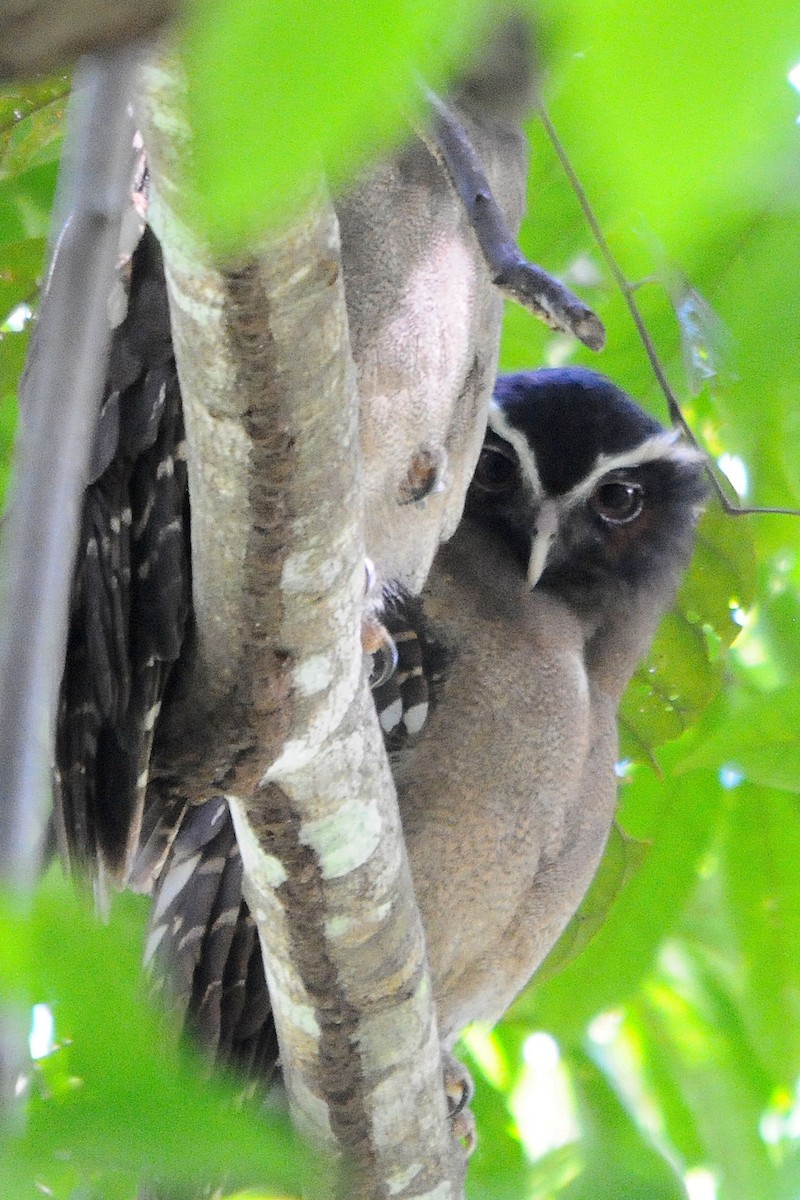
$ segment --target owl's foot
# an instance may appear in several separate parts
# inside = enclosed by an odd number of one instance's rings
[[[373,660],[369,680],[372,689],[380,688],[393,674],[397,665],[397,650],[394,640],[378,616],[383,606],[381,589],[372,561],[365,558],[365,608],[361,624],[361,642],[363,652]]]
[[[443,1072],[445,1093],[448,1106],[448,1115],[453,1137],[461,1143],[469,1157],[477,1147],[477,1133],[474,1115],[468,1107],[474,1093],[474,1087],[470,1074],[461,1062],[448,1052],[443,1050]]]
[[[373,618],[363,617],[361,628],[362,650],[373,659],[369,679],[371,689],[379,688],[391,677],[397,666],[397,649],[393,639],[385,627]]]

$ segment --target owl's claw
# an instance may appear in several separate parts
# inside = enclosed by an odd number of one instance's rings
[[[462,1145],[467,1157],[471,1156],[475,1150],[478,1142],[475,1118],[470,1108],[464,1108],[458,1113],[450,1117],[450,1124],[452,1136]]]
[[[461,1062],[445,1050],[443,1054],[443,1073],[445,1093],[448,1106],[448,1116],[453,1137],[461,1143],[469,1157],[477,1147],[477,1134],[474,1116],[468,1106],[474,1094],[474,1087],[470,1074]]]
[[[377,615],[383,608],[383,594],[375,567],[371,559],[364,558],[365,578],[365,612],[362,618],[361,629],[362,651],[373,659],[373,663],[369,679],[370,686],[373,690],[382,686],[392,675],[397,668],[398,652],[393,638]]]
[[[361,639],[363,651],[372,657],[373,664],[369,679],[370,686],[373,690],[383,685],[391,676],[397,668],[398,656],[396,644],[384,625],[375,618],[366,616],[362,620]]]

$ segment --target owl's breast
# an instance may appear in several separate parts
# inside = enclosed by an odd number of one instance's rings
[[[404,754],[396,772],[403,824],[417,896],[423,920],[443,1041],[452,1043],[463,1025],[473,1019],[496,1019],[531,976],[578,905],[599,861],[614,811],[616,741],[613,708],[594,695],[585,667],[583,630],[576,616],[557,600],[526,588],[514,563],[483,541],[483,535],[466,521],[440,555],[425,593],[426,610],[456,648],[456,657],[437,708],[420,743]]]

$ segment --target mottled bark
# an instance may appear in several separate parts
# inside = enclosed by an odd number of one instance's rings
[[[394,791],[364,671],[359,637],[365,578],[357,395],[349,345],[336,216],[321,187],[292,226],[273,235],[245,262],[216,266],[176,214],[181,202],[175,186],[184,132],[174,82],[165,70],[149,71],[145,137],[153,168],[152,221],[163,243],[186,417],[191,493],[196,644],[193,663],[183,680],[180,731],[188,773],[197,788],[215,778],[229,797],[245,866],[247,898],[259,925],[291,1109],[299,1130],[337,1154],[349,1180],[333,1171],[324,1190],[347,1196],[449,1197],[459,1194],[463,1165],[446,1120],[439,1050],[421,926],[412,891]]]

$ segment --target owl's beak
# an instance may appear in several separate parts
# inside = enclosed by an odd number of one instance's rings
[[[546,499],[541,502],[537,515],[535,527],[532,532],[531,552],[528,565],[527,580],[531,590],[536,586],[545,568],[550,549],[556,537],[558,529],[558,512],[555,504],[552,500]]]

